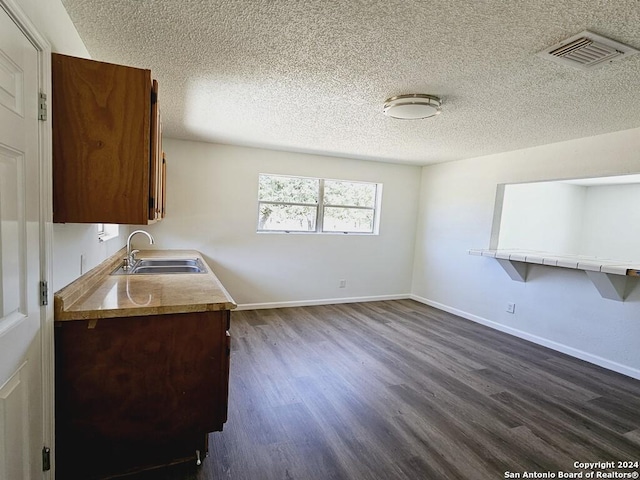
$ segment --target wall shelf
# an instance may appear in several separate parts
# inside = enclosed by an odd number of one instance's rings
[[[516,281],[526,282],[529,264],[535,264],[548,266],[581,270],[585,272],[603,298],[619,301],[624,301],[628,279],[633,279],[640,276],[640,263],[636,263],[585,256],[575,255],[561,255],[538,251],[522,250],[471,249],[467,252],[472,255],[495,258],[511,278]]]

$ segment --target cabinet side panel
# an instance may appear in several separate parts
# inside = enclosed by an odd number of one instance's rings
[[[120,223],[147,224],[150,145],[150,114],[151,71],[54,54],[52,60],[53,189],[54,222],[91,223]]]

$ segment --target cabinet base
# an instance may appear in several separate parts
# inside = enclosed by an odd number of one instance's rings
[[[104,443],[82,444],[74,442],[64,442],[58,449],[56,457],[56,477],[61,478],[80,478],[88,480],[101,480],[124,477],[139,472],[156,469],[186,462],[192,462],[195,466],[197,459],[196,451],[200,452],[200,459],[203,460],[208,455],[208,434],[203,434],[195,438],[173,439],[171,443],[143,444],[128,443],[108,444]]]

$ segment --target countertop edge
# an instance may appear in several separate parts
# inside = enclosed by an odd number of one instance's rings
[[[102,319],[145,316],[169,314],[192,313],[214,311],[232,310],[238,307],[235,303],[214,303],[212,304],[199,304],[191,306],[185,305],[155,307],[133,308],[102,310],[80,311],[63,312],[63,317],[54,319],[57,322],[62,321]]]

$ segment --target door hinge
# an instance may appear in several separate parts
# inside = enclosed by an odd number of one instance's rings
[[[44,121],[48,120],[47,119],[47,95],[44,93],[39,93],[39,109],[38,116],[39,120]]]
[[[42,468],[44,472],[49,471],[51,468],[51,455],[50,448],[44,446],[42,450]]]
[[[40,282],[40,302],[41,306],[45,306],[48,305],[48,282],[44,281]]]

